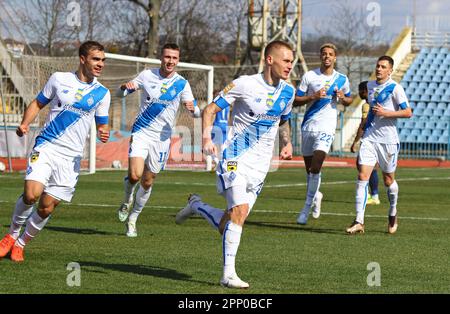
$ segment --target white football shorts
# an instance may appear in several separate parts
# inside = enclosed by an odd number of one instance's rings
[[[358,155],[358,164],[370,166],[375,166],[377,162],[384,173],[394,173],[396,169],[400,145],[398,144],[386,144],[362,140],[360,148]]]
[[[169,156],[170,142],[170,138],[163,141],[149,140],[142,137],[138,135],[140,134],[136,134],[131,137],[130,142],[129,153],[129,157],[138,157],[143,158],[147,167],[151,172],[156,174],[163,170],[167,161]]]
[[[223,196],[224,196],[227,202],[227,211],[238,205],[247,204],[249,205],[249,214],[257,198],[261,191],[263,186],[263,182],[260,182],[258,179],[250,177],[248,175],[241,172],[236,168],[238,162],[234,161],[228,161],[222,160],[217,167],[216,173],[217,175],[217,192]]]
[[[325,133],[325,132],[302,131],[302,156],[313,156],[314,151],[318,150],[323,151],[328,154],[334,139],[334,134]]]
[[[61,156],[56,156],[50,152],[44,150],[40,152],[32,151],[28,160],[28,166],[26,172],[25,180],[37,181],[45,185],[44,192],[59,200],[70,202],[73,196],[80,171],[80,167],[81,157],[76,157],[69,159],[62,158]]]

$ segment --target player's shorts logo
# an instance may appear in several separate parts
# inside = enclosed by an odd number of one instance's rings
[[[227,171],[236,171],[237,169],[237,161],[228,161],[227,164]]]
[[[31,155],[30,159],[31,163],[33,163],[37,161],[39,157],[39,152],[33,152]]]

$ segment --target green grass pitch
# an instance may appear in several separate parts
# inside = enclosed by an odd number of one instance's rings
[[[125,171],[108,171],[81,176],[72,203],[62,203],[56,210],[46,227],[25,249],[25,264],[15,264],[7,257],[0,260],[0,293],[191,293],[210,294],[233,293],[247,294],[358,293],[450,293],[450,169],[398,169],[397,177],[400,189],[399,204],[399,229],[396,235],[387,235],[387,196],[380,180],[381,206],[367,206],[365,235],[348,236],[344,231],[354,218],[355,181],[356,169],[327,168],[323,170],[321,190],[324,194],[321,217],[317,220],[310,218],[307,226],[296,225],[297,211],[302,207],[305,195],[305,169],[284,169],[269,173],[263,190],[245,225],[237,257],[237,270],[240,277],[250,283],[250,289],[243,291],[224,289],[218,283],[222,273],[221,237],[202,217],[193,217],[180,226],[175,224],[174,219],[179,208],[183,207],[190,192],[200,193],[205,201],[220,208],[225,205],[223,198],[215,193],[215,174],[202,172],[166,171],[158,175],[150,200],[138,219],[138,238],[126,238],[124,225],[118,221],[116,211],[123,197],[122,184]],[[2,174],[0,178],[0,227],[2,236],[7,232],[14,203],[23,188],[23,174]],[[70,262],[77,262],[81,267],[80,286],[69,287],[66,280],[72,269],[66,269]],[[374,269],[367,266],[372,262],[379,263],[380,285],[368,285]]]

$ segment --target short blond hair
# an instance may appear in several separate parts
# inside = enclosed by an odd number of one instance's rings
[[[322,53],[323,49],[328,48],[330,48],[334,50],[336,56],[338,52],[338,51],[336,46],[334,44],[330,43],[327,43],[323,44],[320,48],[320,53]]]

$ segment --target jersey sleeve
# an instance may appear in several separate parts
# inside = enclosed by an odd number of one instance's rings
[[[194,98],[191,87],[188,81],[186,81],[186,84],[182,92],[181,91],[181,96],[180,98],[182,102],[186,102],[193,101],[194,99]]]
[[[394,89],[393,96],[394,103],[398,104],[399,108],[404,109],[410,107],[409,102],[407,98],[406,94],[403,88],[400,84],[397,84],[396,88]]]
[[[108,124],[109,111],[111,98],[109,89],[108,91],[98,105],[95,114],[95,120],[97,124]]]
[[[370,106],[366,101],[362,106],[362,117],[363,119],[367,118],[370,108]]]
[[[293,94],[287,105],[283,111],[281,115],[281,120],[287,120],[291,117],[291,113],[293,104],[295,98],[295,94],[293,91]]]
[[[214,100],[213,102],[222,109],[223,109],[230,106],[231,105],[244,94],[245,88],[244,80],[241,78],[239,78],[234,80],[224,88]]]
[[[346,79],[342,89],[343,92],[346,97],[350,97],[351,95],[350,85],[348,77],[346,77]]]
[[[55,73],[51,75],[51,76],[40,93],[38,94],[36,98],[38,102],[44,105],[46,105],[55,97],[56,93],[56,85],[57,77],[56,79],[57,74]]]
[[[138,85],[139,89],[143,88],[143,82],[145,81],[145,77],[146,73],[147,70],[143,70],[145,71],[140,72],[137,77],[136,77],[131,81]]]
[[[303,76],[299,86],[298,87],[295,95],[298,96],[305,96],[307,92],[309,83],[308,77],[306,72]]]

